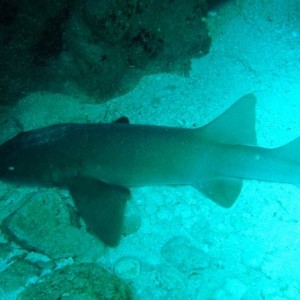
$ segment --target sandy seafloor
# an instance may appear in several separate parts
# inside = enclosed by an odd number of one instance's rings
[[[118,248],[108,250],[106,255],[98,260],[111,270],[118,260],[129,256],[141,266],[136,275],[126,275],[132,281],[139,299],[248,299],[300,299],[300,190],[294,185],[253,181],[245,181],[240,197],[234,207],[227,210],[219,207],[191,187],[146,187],[132,189],[133,201],[138,205],[143,224],[136,233],[123,238]],[[26,104],[27,110],[16,116],[26,129],[59,122],[74,121],[111,121],[126,114],[132,123],[190,127],[199,127],[212,120],[244,94],[251,92],[257,96],[257,110],[256,129],[259,146],[274,147],[284,144],[300,135],[300,2],[296,0],[243,0],[235,0],[223,5],[210,12],[207,20],[213,41],[209,54],[202,58],[193,60],[191,75],[185,78],[169,74],[159,74],[143,78],[139,85],[126,95],[100,105],[80,104],[81,98],[77,99],[79,105],[69,105],[69,98],[60,96],[65,109],[44,100],[39,104],[26,100],[20,101],[15,111],[22,111],[22,105]],[[239,130],[239,126],[233,126],[232,130]],[[38,93],[30,97],[40,97]],[[8,128],[6,134],[12,134]],[[36,117],[32,119],[33,111]]]

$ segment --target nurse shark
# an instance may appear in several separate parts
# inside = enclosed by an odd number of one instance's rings
[[[255,123],[255,112],[256,98],[252,93],[241,98],[215,120],[200,128],[183,128],[129,124],[128,119],[124,117],[113,123],[105,124],[98,123],[80,124],[71,123],[59,124],[20,133],[0,146],[0,180],[11,182],[17,184],[51,186],[68,189],[81,216],[85,221],[89,229],[105,243],[110,246],[116,246],[121,238],[124,210],[126,203],[130,196],[130,187],[161,185],[192,185],[206,196],[218,204],[227,208],[232,206],[240,194],[244,179],[299,184],[300,180],[300,139],[298,138],[284,146],[272,149],[263,148],[256,145]]]

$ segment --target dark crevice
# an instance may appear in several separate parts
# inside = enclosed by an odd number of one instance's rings
[[[63,35],[65,24],[70,14],[70,9],[68,6],[61,14],[52,18],[49,18],[46,22],[45,28],[42,33],[36,44],[32,47],[33,61],[35,65],[45,65],[49,59],[58,57],[63,49]]]
[[[0,25],[8,26],[12,24],[13,24],[18,12],[17,4],[13,3],[13,1],[9,0],[1,0],[0,3]]]

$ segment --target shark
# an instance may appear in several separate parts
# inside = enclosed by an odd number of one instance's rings
[[[300,137],[283,146],[271,149],[257,146],[255,124],[256,97],[252,94],[246,94],[214,120],[199,128],[180,128],[174,127],[130,124],[127,118],[123,117],[112,123],[90,123],[84,124],[64,123],[22,132],[0,145],[0,180],[18,184],[35,185],[68,189],[78,211],[90,231],[109,246],[117,246],[121,238],[125,206],[131,195],[130,188],[143,186],[166,185],[192,185],[208,198],[225,208],[231,207],[238,198],[243,186],[243,180],[255,180],[299,184],[300,180]]]

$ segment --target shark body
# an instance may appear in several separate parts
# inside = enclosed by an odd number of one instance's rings
[[[255,96],[250,94],[241,98],[224,113],[212,122],[200,128],[193,129],[129,124],[122,119],[110,124],[60,124],[21,133],[0,146],[0,179],[17,183],[55,186],[69,189],[79,212],[91,230],[108,245],[115,246],[120,238],[125,204],[130,195],[128,188],[138,186],[161,185],[192,185],[208,197],[223,207],[231,207],[241,192],[243,179],[250,179],[289,183],[300,183],[300,160],[299,156],[300,142],[299,138],[284,146],[274,149],[268,149],[256,146],[255,127]]]

